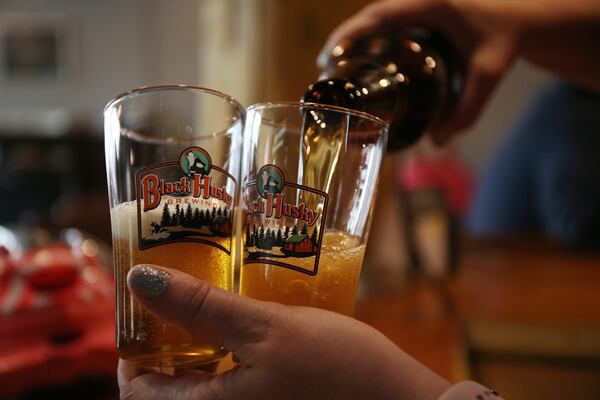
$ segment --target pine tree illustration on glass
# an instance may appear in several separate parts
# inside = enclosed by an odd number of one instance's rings
[[[305,222],[302,228],[301,233],[301,234],[306,235],[308,234],[308,226]]]
[[[251,247],[256,247],[257,245],[257,233],[256,226],[257,225],[253,224],[251,234]]]
[[[179,204],[177,204],[171,218],[171,225],[173,226],[177,226],[180,224],[179,217],[180,212],[180,208]]]
[[[284,231],[283,240],[284,244],[288,239],[290,234],[290,227],[288,226],[286,226]]]
[[[278,229],[277,231],[275,243],[276,246],[283,246],[284,243],[283,238],[281,231],[281,229]]]
[[[191,226],[195,228],[201,228],[201,218],[199,209],[196,207],[194,210],[194,212],[192,218]]]
[[[263,248],[267,250],[271,250],[272,249],[271,236],[271,230],[272,229],[268,228],[265,235],[264,247]]]
[[[298,229],[297,225],[295,225],[292,227],[291,234],[294,235],[298,235]]]
[[[315,226],[310,237],[311,241],[315,247],[318,243],[318,230],[317,226]]]
[[[265,234],[264,226],[261,224],[260,228],[257,243],[257,247],[259,248],[263,248],[264,250]]]
[[[206,220],[205,211],[203,210],[200,211],[199,227],[201,228],[201,227],[206,225]]]
[[[168,204],[165,202],[162,213],[161,224],[162,227],[166,227],[171,225],[171,217]]]
[[[183,207],[179,209],[178,215],[178,219],[179,225],[183,225],[185,217],[185,213],[184,212]]]
[[[184,217],[183,226],[188,227],[192,226],[191,225],[192,217],[193,213],[192,209],[191,204],[187,203],[189,204],[187,205]]]

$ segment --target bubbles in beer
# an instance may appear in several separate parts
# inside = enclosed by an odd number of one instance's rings
[[[132,360],[142,360],[146,366],[174,366],[215,360],[226,354],[225,350],[214,345],[199,337],[163,322],[146,310],[132,298],[125,284],[127,274],[133,265],[144,263],[154,264],[177,269],[224,289],[231,290],[232,284],[232,258],[221,250],[201,243],[181,242],[172,242],[149,248],[141,251],[138,244],[137,207],[136,202],[127,202],[111,209],[111,220],[114,237],[115,272],[119,283],[116,287],[117,307],[117,346],[120,357]],[[161,207],[147,213],[156,213],[156,217],[160,219]],[[218,237],[214,240],[230,240]],[[141,226],[142,231],[148,227]]]
[[[365,245],[360,243],[359,238],[339,231],[329,231],[324,234],[320,257],[318,274],[314,276],[268,264],[247,264],[242,267],[240,286],[240,293],[250,297],[293,305],[313,306],[351,315],[354,307],[354,299],[365,249]],[[312,262],[304,258],[299,264]]]

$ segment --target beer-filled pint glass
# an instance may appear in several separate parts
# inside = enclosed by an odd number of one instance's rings
[[[126,276],[132,265],[148,263],[178,269],[223,289],[232,290],[235,249],[233,237],[235,210],[238,188],[244,110],[236,100],[216,91],[195,87],[178,85],[145,87],[127,92],[110,101],[105,109],[105,144],[116,282],[116,308],[117,348],[120,357],[154,369],[182,368],[215,362],[226,354],[226,350],[197,336],[165,323],[154,316],[134,300],[126,286]]]
[[[244,255],[240,281],[240,294],[264,300],[323,308],[349,315],[353,313],[355,298],[381,164],[385,153],[387,126],[382,120],[369,114],[338,107],[307,103],[265,103],[248,107],[242,168],[243,225]]]

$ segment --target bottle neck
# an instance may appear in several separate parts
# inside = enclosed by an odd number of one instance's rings
[[[398,123],[406,118],[406,113],[409,108],[409,86],[406,81],[406,77],[390,64],[384,65],[370,59],[362,58],[340,63],[334,74],[337,79],[344,79],[352,84],[358,94],[356,104],[360,110],[377,116],[389,123],[391,128]]]
[[[462,88],[463,68],[457,53],[449,42],[439,35],[425,30],[412,30],[391,35],[367,37],[353,42],[341,43],[336,51],[330,57],[322,75],[337,81],[342,79],[351,83],[355,91],[359,91],[359,99],[355,107],[375,115],[390,123],[388,150],[406,148],[420,138],[424,132],[433,126],[452,111]]]

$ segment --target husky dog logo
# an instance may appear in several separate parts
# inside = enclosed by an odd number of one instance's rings
[[[196,174],[203,175],[208,175],[212,167],[210,156],[208,154],[205,150],[199,147],[189,147],[182,152],[179,159],[179,163],[181,170],[185,176],[189,177]]]
[[[285,183],[284,174],[279,168],[274,165],[267,164],[260,169],[258,173],[257,180],[257,191],[261,197],[266,198],[268,193],[275,194],[281,193],[283,189]]]

